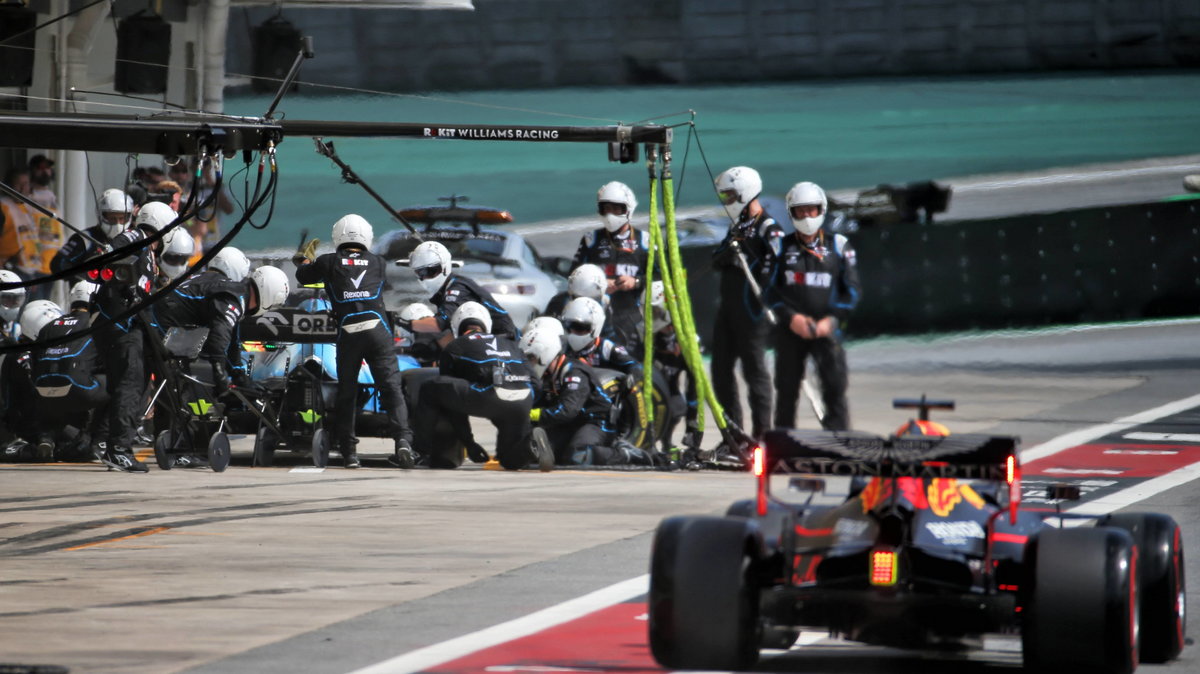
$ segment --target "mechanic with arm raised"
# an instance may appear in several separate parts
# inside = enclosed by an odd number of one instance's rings
[[[562,333],[546,326],[531,330],[523,336],[520,345],[535,374],[541,378],[541,391],[537,404],[530,412],[530,419],[537,425],[533,430],[536,444],[543,442],[552,449],[557,463],[561,465],[611,465],[632,464],[651,465],[651,458],[644,451],[628,443],[615,443],[615,430],[610,419],[614,402],[601,388],[599,376],[585,361],[571,358],[565,353]]]
[[[98,207],[101,219],[99,223],[81,232],[73,233],[58,252],[50,259],[49,266],[53,274],[78,265],[109,250],[111,242],[126,229],[135,212],[133,200],[123,191],[117,188],[111,188],[104,191],[99,201]],[[81,272],[68,279],[72,287],[85,278]]]
[[[452,329],[456,337],[444,348],[438,366],[440,375],[421,384],[414,424],[419,445],[430,449],[433,456],[442,456],[440,448],[433,447],[435,425],[440,418],[448,419],[472,461],[480,463],[488,461],[487,452],[474,440],[469,421],[470,416],[484,417],[497,427],[496,459],[506,470],[517,470],[536,462],[546,471],[554,465],[551,455],[539,456],[537,447],[531,444],[530,412],[535,398],[536,379],[517,343],[508,338],[491,333],[491,313],[478,302],[465,302],[457,308],[451,320]]]
[[[603,227],[593,230],[582,238],[572,263],[573,270],[587,263],[596,264],[606,275],[606,291],[610,298],[614,329],[620,342],[633,353],[641,350],[643,323],[642,298],[649,255],[649,233],[632,228],[631,219],[637,202],[631,189],[625,184],[613,181],[602,186],[597,193],[597,209],[604,223]]]
[[[713,252],[713,266],[720,274],[718,306],[713,327],[711,374],[713,390],[728,419],[741,428],[743,423],[742,404],[734,369],[739,360],[748,391],[752,435],[758,439],[769,428],[772,402],[770,380],[765,361],[765,352],[769,331],[760,297],[756,297],[738,259],[739,250],[759,286],[764,287],[772,253],[772,242],[784,234],[776,222],[768,216],[758,200],[762,190],[762,181],[758,172],[751,168],[740,166],[723,171],[714,181],[719,197],[732,223],[726,236]]]
[[[817,184],[802,181],[791,188],[786,198],[789,215],[795,228],[794,234],[778,240],[766,295],[778,318],[775,334],[776,363],[775,376],[776,404],[775,427],[790,428],[795,427],[796,409],[807,356],[813,355],[821,385],[826,412],[821,424],[827,430],[846,430],[850,424],[847,397],[848,378],[841,325],[857,305],[861,294],[854,249],[844,236],[822,230],[827,208],[827,196]]]
[[[450,331],[451,319],[458,307],[467,302],[475,302],[485,307],[491,316],[492,321],[491,330],[493,334],[516,340],[518,335],[515,325],[507,312],[494,298],[491,293],[469,278],[452,272],[451,254],[441,242],[427,241],[418,245],[409,256],[409,264],[425,291],[430,294],[430,301],[434,306],[434,316],[418,319],[405,326],[415,332],[445,332],[439,341],[443,347],[456,337]]]
[[[332,432],[334,448],[342,454],[345,468],[358,468],[355,431],[359,371],[364,359],[369,367],[383,404],[387,411],[389,432],[394,442],[394,463],[402,468],[413,468],[415,461],[407,408],[393,342],[393,333],[381,295],[385,280],[385,260],[369,251],[373,238],[372,226],[360,215],[348,214],[334,224],[331,234],[336,251],[311,259],[305,254],[294,255],[297,282],[306,285],[323,282],[338,326],[336,342],[338,381]],[[316,245],[311,243],[305,253],[311,254]]]

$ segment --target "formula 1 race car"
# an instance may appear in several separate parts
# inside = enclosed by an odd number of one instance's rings
[[[929,407],[953,407],[953,403],[922,400],[894,402],[897,407],[920,407],[922,417],[888,438],[857,432],[771,430],[752,452],[757,498],[734,503],[723,517],[681,516],[663,520],[653,542],[649,599],[649,642],[656,661],[673,669],[729,670],[748,667],[758,659],[760,648],[790,648],[803,628],[815,628],[858,642],[901,648],[960,649],[979,645],[986,634],[1020,635],[1026,668],[1039,671],[1067,670],[1126,674],[1140,662],[1163,662],[1177,657],[1184,645],[1184,584],[1181,530],[1171,517],[1155,513],[1122,513],[1099,517],[1020,509],[1020,470],[1015,437],[950,433],[927,419]],[[1079,498],[1078,488],[1057,484],[1047,496],[1058,500]],[[831,499],[829,487],[840,481],[846,493]],[[773,493],[772,483],[788,485],[788,495]]]

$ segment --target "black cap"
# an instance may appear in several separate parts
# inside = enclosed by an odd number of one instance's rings
[[[31,170],[36,168],[43,164],[46,164],[50,166],[54,166],[55,162],[45,155],[39,154],[32,157],[29,161],[29,167]]]

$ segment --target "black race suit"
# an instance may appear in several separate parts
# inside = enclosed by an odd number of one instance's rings
[[[804,244],[796,234],[779,240],[767,292],[773,309],[777,313],[775,386],[777,401],[775,423],[777,427],[790,428],[795,426],[796,409],[807,356],[813,355],[821,385],[826,413],[821,425],[828,430],[846,430],[850,422],[846,395],[848,376],[840,326],[831,338],[802,339],[789,328],[792,317],[798,314],[806,315],[816,322],[828,316],[834,317],[840,325],[860,301],[860,289],[854,249],[841,234],[830,234],[821,230],[811,244]]]
[[[536,396],[535,377],[523,358],[516,342],[504,337],[476,332],[460,336],[449,343],[443,351],[439,364],[439,375],[421,385],[414,425],[418,446],[426,448],[435,456],[442,456],[441,448],[432,447],[435,426],[440,417],[448,420],[464,444],[474,443],[468,416],[485,417],[497,427],[496,458],[504,469],[515,470],[528,466],[534,459],[530,441],[531,428],[529,414]]]
[[[642,308],[642,302],[645,285],[645,276],[649,255],[649,234],[630,226],[624,234],[612,233],[604,228],[596,229],[582,238],[572,263],[572,270],[586,263],[597,265],[602,269],[609,280],[614,280],[619,276],[632,276],[636,281],[634,289],[615,291],[609,295],[612,323],[620,342],[633,352],[640,351],[643,339],[644,318]]]
[[[208,327],[209,333],[199,356],[210,363],[216,363],[223,372],[233,375],[238,385],[246,385],[245,368],[238,332],[239,325],[245,313],[246,301],[250,294],[250,280],[233,282],[220,272],[208,270],[190,278],[155,304],[151,314],[160,328],[181,327]]]
[[[78,266],[87,260],[106,252],[106,246],[111,241],[98,224],[85,230],[87,237],[78,232],[71,235],[63,246],[50,261],[50,271],[55,273]],[[67,278],[69,287],[86,278],[82,272]]]
[[[147,298],[157,275],[157,269],[152,251],[144,247],[136,256],[119,261],[124,276],[128,272],[128,281],[118,277],[104,282],[92,298],[99,316],[96,320],[103,324],[93,333],[105,364],[107,390],[110,397],[108,437],[110,451],[131,451],[136,429],[143,413],[142,404],[147,380],[144,362],[145,327],[137,314],[110,325],[109,320]],[[127,230],[113,240],[114,250],[144,240],[147,236],[140,230]]]
[[[108,433],[108,395],[99,352],[91,335],[52,346],[38,348],[33,352],[32,373],[33,384],[38,395],[39,425],[43,433],[54,433],[70,425],[87,431],[89,439],[106,440]],[[90,314],[85,310],[76,310],[47,324],[37,337],[41,340],[49,340],[64,336],[88,327]],[[80,443],[86,450],[88,443]]]
[[[430,300],[435,308],[435,317],[441,330],[450,330],[450,320],[458,307],[467,302],[474,301],[488,309],[492,319],[491,333],[511,339],[518,339],[519,334],[509,314],[499,305],[490,292],[480,286],[472,279],[463,276],[451,274],[443,286]]]
[[[600,380],[591,367],[581,360],[571,360],[563,354],[543,373],[541,397],[538,402],[540,409],[538,423],[545,431],[555,454],[557,465],[607,465],[626,462],[624,455],[612,448],[615,431],[609,420],[614,402],[600,387]]]
[[[393,342],[393,335],[381,295],[385,277],[385,261],[375,254],[354,246],[344,246],[337,251],[319,256],[314,262],[301,264],[296,271],[296,280],[302,284],[324,283],[339,330],[336,342],[338,383],[332,432],[336,449],[345,455],[354,453],[358,379],[361,363],[365,360],[370,370],[388,416],[389,432],[395,442],[413,440]]]
[[[769,331],[763,308],[743,273],[731,244],[736,239],[760,288],[764,287],[772,251],[771,242],[782,236],[782,230],[764,212],[753,218],[745,218],[732,227],[713,253],[713,267],[720,272],[719,301],[714,326],[711,369],[713,390],[727,417],[741,428],[743,424],[742,404],[735,373],[736,363],[740,360],[749,398],[752,434],[758,438],[768,429],[771,415],[771,384],[765,361],[765,352]]]

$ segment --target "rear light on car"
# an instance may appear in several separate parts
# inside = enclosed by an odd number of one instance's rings
[[[1009,490],[1009,510],[1010,524],[1015,525],[1017,520],[1017,513],[1021,498],[1021,479],[1019,462],[1016,455],[1011,455],[1007,457],[1005,467],[1006,471],[1005,475]]]
[[[758,516],[766,516],[768,509],[767,497],[768,487],[768,476],[766,468],[766,453],[764,448],[760,445],[754,445],[751,449],[751,468],[757,482],[757,497],[756,508]]]
[[[877,549],[870,552],[870,583],[875,586],[892,586],[896,584],[898,575],[898,559],[894,550]]]

